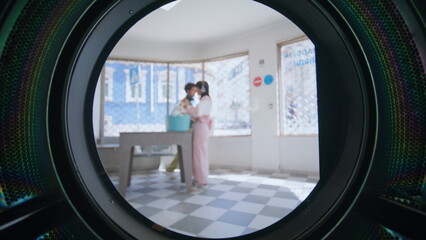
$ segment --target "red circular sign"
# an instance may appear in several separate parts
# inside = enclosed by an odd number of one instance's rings
[[[257,77],[253,80],[253,84],[256,86],[260,86],[262,83],[262,78],[261,77]]]

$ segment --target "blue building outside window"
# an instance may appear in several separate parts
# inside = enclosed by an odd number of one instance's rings
[[[170,114],[176,103],[187,95],[183,87],[189,82],[195,83],[201,80],[209,81],[210,92],[213,102],[212,116],[214,123],[213,136],[238,136],[251,134],[250,90],[248,54],[240,54],[230,57],[194,62],[156,62],[121,60],[110,59],[106,61],[102,77],[103,99],[103,137],[117,137],[122,132],[162,132],[166,131],[165,121],[166,115]],[[195,96],[194,105],[199,101]]]
[[[188,67],[182,66],[170,67],[168,71],[168,65],[163,63],[136,62],[116,60],[108,60],[105,65],[105,79],[109,79],[112,86],[112,96],[105,96],[104,101],[104,136],[119,136],[119,132],[158,132],[165,131],[165,118],[168,109],[170,113],[173,107],[179,100],[185,96],[184,85],[189,82],[196,82],[195,76],[202,71],[201,66]]]

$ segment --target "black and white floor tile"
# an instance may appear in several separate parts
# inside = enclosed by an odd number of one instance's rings
[[[287,174],[275,174],[250,171],[237,172],[226,169],[210,170],[208,186],[204,189],[198,189],[190,193],[186,192],[185,185],[180,182],[179,174],[174,172],[174,177],[170,177],[163,172],[158,170],[154,171],[133,173],[131,185],[127,188],[126,199],[136,210],[154,222],[173,231],[190,236],[209,238],[222,238],[233,237],[247,234],[264,228],[280,220],[300,204],[309,194],[319,180],[308,176]],[[111,177],[112,182],[117,185],[118,177]]]

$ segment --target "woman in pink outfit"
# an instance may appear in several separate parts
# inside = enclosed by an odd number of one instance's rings
[[[197,187],[202,187],[208,184],[207,182],[209,170],[208,149],[208,143],[209,137],[211,132],[212,122],[210,118],[210,114],[212,109],[212,103],[209,94],[209,84],[205,81],[200,81],[196,83],[197,91],[200,97],[200,103],[195,107],[188,107],[187,112],[190,114],[193,121],[192,130],[193,134],[193,138],[192,142],[193,146],[193,155],[192,153],[193,160],[192,173],[193,171],[194,180]]]

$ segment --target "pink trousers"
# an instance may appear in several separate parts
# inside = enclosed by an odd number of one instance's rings
[[[202,117],[192,124],[193,138],[192,143],[193,151],[192,155],[193,161],[192,171],[194,179],[197,183],[202,185],[207,184],[207,182],[209,171],[208,148],[208,142],[210,134],[211,120],[207,117]]]

